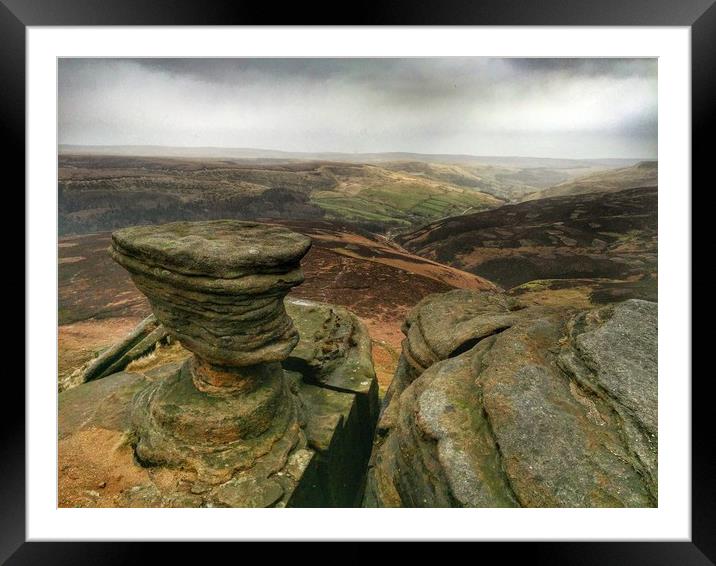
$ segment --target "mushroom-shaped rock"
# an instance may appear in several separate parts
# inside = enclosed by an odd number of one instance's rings
[[[371,358],[370,339],[362,322],[345,309],[332,305],[284,298],[289,289],[303,280],[299,262],[310,247],[310,239],[280,227],[248,222],[218,221],[129,228],[115,232],[109,254],[129,271],[138,288],[148,296],[156,316],[156,336],[173,335],[180,342],[162,346],[135,367],[127,367],[127,352],[144,333],[143,325],[101,359],[93,380],[59,394],[59,467],[78,472],[60,475],[59,506],[226,507],[349,507],[360,503],[378,410],[377,384]],[[140,339],[143,349],[151,336]],[[107,487],[96,493],[96,485]]]
[[[127,228],[114,233],[110,253],[115,260],[129,271],[135,284],[149,299],[156,316],[186,348],[208,363],[223,366],[244,366],[284,360],[298,341],[297,333],[284,308],[283,299],[291,288],[303,282],[300,261],[310,248],[310,239],[281,227],[256,223],[221,220],[206,222],[180,222],[163,225]]]
[[[283,305],[287,291],[304,281],[299,262],[311,246],[308,238],[277,226],[224,220],[209,222],[180,222],[164,225],[127,228],[113,234],[111,256],[129,271],[137,287],[148,297],[157,318],[193,355],[178,372],[136,394],[132,419],[137,439],[136,454],[144,462],[193,469],[201,480],[213,485],[229,480],[234,473],[261,465],[268,476],[283,468],[291,451],[305,447],[299,399],[290,389],[281,366],[300,338]]]

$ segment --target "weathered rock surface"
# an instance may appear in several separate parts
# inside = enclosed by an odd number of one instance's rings
[[[196,473],[179,468],[145,467],[137,461],[134,453],[136,440],[131,423],[132,398],[152,383],[176,378],[184,363],[178,362],[143,369],[142,373],[120,372],[62,392],[59,397],[59,426],[60,506],[139,506],[143,507],[278,506],[349,507],[360,503],[378,410],[377,384],[370,357],[370,342],[363,324],[344,308],[304,300],[286,303],[301,340],[284,364],[288,386],[297,391],[305,421],[305,444],[288,455],[283,469],[261,481],[258,474],[239,474],[230,481],[214,486],[199,479]],[[318,352],[325,362],[317,359]]]
[[[303,281],[300,261],[310,247],[310,239],[279,226],[226,220],[209,222],[186,222],[123,229],[113,233],[110,255],[129,272],[135,284],[147,297],[158,320],[192,355],[178,370],[138,392],[133,399],[131,424],[137,458],[146,465],[170,467],[197,474],[198,480],[226,491],[226,481],[236,480],[236,490],[243,490],[249,478],[259,489],[284,468],[294,452],[305,448],[304,419],[301,405],[280,364],[300,340],[291,319],[286,315],[283,299],[289,290]],[[288,480],[282,492],[292,492],[295,485]]]
[[[297,328],[300,339],[296,347],[283,364],[285,368],[297,371],[303,375],[305,381],[323,388],[356,395],[356,408],[358,420],[369,425],[362,428],[360,446],[371,445],[374,427],[378,417],[378,385],[371,357],[371,339],[363,323],[345,308],[305,300],[287,299],[286,310]]]
[[[90,476],[98,485],[117,484],[110,506],[224,506],[259,507],[304,505],[351,505],[359,503],[377,411],[377,392],[368,336],[359,320],[343,309],[305,302],[291,306],[305,340],[290,362],[286,359],[301,339],[283,304],[286,293],[304,280],[299,262],[310,247],[310,239],[277,226],[231,221],[217,221],[124,229],[114,234],[110,255],[129,271],[137,287],[148,297],[159,323],[149,318],[103,362],[98,378],[125,362],[125,352],[171,335],[188,351],[185,358],[151,368],[144,366],[142,374],[118,373],[65,392],[60,399],[60,469],[75,469],[60,476],[66,481]],[[78,505],[78,486],[69,481],[70,486],[60,485],[60,499]],[[86,457],[89,450],[105,456],[99,460]],[[99,494],[95,489],[85,489],[81,493]],[[109,469],[102,462],[115,462]]]
[[[365,506],[475,507],[648,507],[657,505],[657,304],[636,299],[590,311],[538,306],[524,307],[505,295],[461,290],[425,298],[412,312],[405,326],[402,358],[381,416],[366,487]]]
[[[310,249],[311,239],[281,227],[256,223],[221,220],[208,222],[178,222],[165,225],[128,228],[114,232],[110,253],[115,260],[129,271],[136,286],[148,297],[155,315],[184,346],[208,362],[225,366],[242,366],[283,360],[298,342],[298,336],[284,308],[283,298],[290,289],[304,281],[299,261]]]

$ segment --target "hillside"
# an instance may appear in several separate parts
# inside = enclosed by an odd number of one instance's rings
[[[561,183],[585,176],[591,173],[604,171],[606,166],[598,163],[559,162],[554,163],[507,161],[496,161],[492,163],[469,162],[448,163],[412,161],[400,161],[384,163],[384,168],[426,178],[489,194],[508,202],[520,201],[527,196]]]
[[[645,187],[614,192],[596,193],[541,199],[434,222],[410,233],[399,236],[396,241],[408,250],[424,257],[480,275],[507,288],[527,284],[522,292],[546,291],[574,287],[591,287],[590,293],[601,293],[604,301],[613,296],[656,299],[657,247],[657,187]]]
[[[440,218],[499,206],[503,202],[491,195],[444,180],[417,175],[376,165],[318,161],[234,160],[81,155],[61,155],[59,159],[59,234],[76,234],[109,230],[130,225],[168,222],[175,220],[201,220],[221,218],[249,219],[259,217],[294,219],[331,219],[351,222],[367,227],[375,232],[412,227]]]
[[[294,230],[309,235],[315,244],[302,263],[306,278],[305,283],[294,290],[291,295],[346,306],[367,324],[373,341],[373,358],[382,384],[386,385],[394,371],[403,336],[400,329],[407,312],[424,296],[456,288],[493,289],[494,285],[479,277],[411,254],[385,239],[349,230],[347,226],[329,222],[288,221],[281,223]],[[62,380],[101,350],[120,339],[151,312],[148,303],[132,283],[127,272],[111,260],[107,252],[110,241],[110,232],[59,238],[59,376]]]
[[[429,155],[395,153],[377,154],[298,154],[257,150],[226,150],[227,156],[218,157],[218,148],[95,148],[97,153],[87,153],[93,148],[65,147],[59,156],[59,234],[77,234],[110,230],[130,225],[160,223],[181,219],[200,220],[223,218],[251,219],[260,215],[268,218],[348,221],[378,233],[405,231],[442,218],[494,208],[506,202],[518,202],[532,194],[569,184],[579,178],[589,179],[589,174],[607,174],[609,168],[624,165],[624,160],[587,160]],[[70,148],[78,153],[66,153]],[[151,152],[169,154],[157,156]],[[130,151],[138,155],[124,155]]]
[[[584,194],[596,192],[612,192],[626,189],[649,186],[656,186],[658,182],[658,163],[654,161],[644,161],[632,166],[596,172],[560,183],[548,188],[526,195],[523,200],[532,200],[551,197]]]

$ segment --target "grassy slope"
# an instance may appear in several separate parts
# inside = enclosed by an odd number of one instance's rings
[[[611,192],[640,187],[651,186],[656,186],[658,182],[658,166],[656,162],[642,162],[636,165],[629,167],[597,172],[564,182],[543,190],[532,193],[526,196],[523,200],[533,200],[552,197],[585,194],[600,192]]]
[[[247,218],[263,215],[274,218],[333,219],[395,227],[410,227],[449,216],[493,208],[502,204],[501,200],[472,188],[404,171],[394,171],[378,165],[316,162],[237,161],[93,156],[61,156],[59,173],[61,226],[68,226],[64,233],[77,233],[109,230],[133,223],[157,223],[180,219],[203,219],[217,216]],[[288,192],[273,194],[278,188]]]
[[[453,163],[430,163],[410,161],[400,161],[383,164],[385,168],[423,178],[489,194],[506,201],[512,202],[519,201],[527,195],[569,180],[604,170],[605,166],[598,164],[556,164],[552,166],[539,166],[525,167],[513,164]]]
[[[458,163],[411,161],[390,161],[369,163],[284,159],[213,159],[62,154],[59,162],[61,233],[81,233],[111,230],[127,224],[160,223],[178,219],[243,218],[257,217],[344,220],[366,225],[377,232],[392,229],[409,229],[435,220],[494,208],[504,203],[519,201],[528,195],[592,184],[613,177],[624,178],[625,172],[603,172],[604,164],[564,163],[527,165],[514,163],[490,164],[469,161]]]
[[[311,201],[326,211],[329,218],[356,220],[368,220],[392,223],[408,226],[462,213],[493,208],[500,205],[501,201],[489,195],[430,179],[424,179],[401,172],[391,172],[375,167],[370,167],[372,175],[361,178],[360,188],[353,186],[351,178],[339,178],[339,185],[331,191],[318,191],[312,194]]]
[[[648,187],[541,199],[434,222],[398,237],[397,241],[412,253],[477,274],[508,288],[537,279],[577,279],[592,278],[639,281],[646,277],[656,285],[657,259],[657,187]],[[640,296],[647,297],[653,290],[639,284],[643,292]]]

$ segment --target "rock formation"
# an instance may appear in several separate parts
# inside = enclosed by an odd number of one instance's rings
[[[345,506],[392,507],[649,507],[657,505],[657,304],[634,299],[599,308],[530,304],[503,292],[461,289],[424,298],[405,320],[402,354],[374,436],[378,410],[377,386],[366,328],[344,308],[285,297],[304,278],[299,263],[311,244],[309,239],[277,226],[234,221],[215,221],[123,229],[114,234],[111,253],[149,300],[155,313],[119,344],[94,361],[90,381],[59,394],[59,506],[228,507]],[[125,363],[171,336],[173,357],[127,367]]]
[[[554,307],[526,307],[506,295],[459,290],[426,298],[415,307],[405,324],[402,356],[381,416],[366,489],[364,506],[471,507],[523,506],[528,507],[648,507],[657,505],[657,304],[635,299],[594,310],[580,311]]]
[[[102,428],[123,433],[139,465],[148,470],[162,470],[163,481],[151,480],[122,490],[115,498],[115,505],[170,506],[237,506],[352,505],[359,497],[377,413],[377,388],[370,356],[370,342],[360,322],[345,309],[304,301],[294,303],[289,307],[298,324],[298,331],[283,303],[288,290],[304,281],[299,262],[310,246],[310,239],[277,226],[233,221],[215,221],[122,229],[114,234],[110,255],[129,271],[136,286],[148,297],[160,327],[177,339],[188,352],[186,361],[155,368],[142,377],[129,373],[116,373],[60,394],[60,461],[63,439],[76,440],[90,428]],[[72,414],[89,410],[93,417],[78,424]],[[69,488],[67,499],[78,492]]]
[[[197,224],[175,223],[158,227],[127,228],[113,234],[111,256],[129,271],[136,286],[148,297],[157,318],[194,356],[174,376],[146,389],[136,398],[133,419],[138,437],[137,456],[144,462],[187,467],[197,472],[199,479],[213,485],[228,481],[235,472],[264,464],[266,477],[280,471],[293,448],[306,446],[300,427],[300,408],[296,396],[289,390],[281,364],[298,342],[298,333],[286,313],[283,300],[287,292],[304,279],[298,263],[311,246],[308,238],[280,228],[256,224],[221,221]]]

